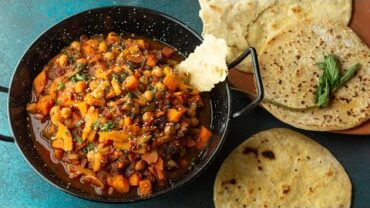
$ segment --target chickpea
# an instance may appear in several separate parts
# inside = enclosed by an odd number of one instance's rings
[[[91,94],[94,98],[99,99],[103,98],[105,95],[104,90],[101,88],[99,87],[95,89]]]
[[[150,77],[152,74],[149,70],[145,70],[143,73],[144,76],[146,77]]]
[[[147,101],[151,101],[153,98],[153,93],[150,91],[145,91],[143,95],[144,97]]]
[[[144,76],[142,76],[139,78],[139,82],[145,85],[149,84],[148,83],[148,78]]]
[[[165,135],[170,136],[174,135],[176,133],[176,129],[173,125],[168,123],[164,128],[164,131]]]
[[[108,51],[108,47],[106,43],[104,42],[100,42],[99,47],[98,45],[99,52],[102,52],[103,53]]]
[[[87,65],[88,62],[87,59],[83,58],[80,58],[75,61],[79,64]]]
[[[138,161],[135,165],[135,170],[139,171],[145,169],[146,163],[142,160]]]
[[[71,160],[75,160],[79,159],[79,155],[78,154],[69,152],[67,156],[68,159]]]
[[[157,66],[153,68],[152,73],[153,75],[159,78],[164,76],[163,70]]]
[[[115,66],[113,69],[114,72],[117,73],[122,73],[123,72],[123,68],[120,66]]]
[[[58,64],[61,66],[66,66],[67,64],[68,59],[67,55],[64,54],[62,55],[58,58]]]
[[[119,41],[120,39],[116,33],[112,32],[110,32],[107,37],[106,40],[110,43],[115,43]]]
[[[53,106],[50,111],[50,119],[53,124],[57,125],[59,123],[60,117],[60,107],[58,106]]]
[[[110,61],[114,59],[115,57],[114,53],[110,52],[106,52],[104,55],[104,59],[108,61]]]
[[[80,47],[80,43],[77,41],[73,41],[71,44],[71,48],[76,49],[74,50],[78,50]]]
[[[154,116],[152,112],[145,112],[142,117],[142,118],[144,122],[148,122],[152,120],[153,120]]]
[[[122,110],[128,111],[129,110],[132,108],[132,104],[126,103],[124,103],[122,107]]]
[[[79,81],[75,84],[74,88],[77,93],[80,93],[84,91],[87,87],[87,85],[85,81]]]
[[[155,84],[155,87],[158,92],[160,92],[164,90],[165,89],[165,85],[162,83],[159,82]]]
[[[90,82],[89,85],[90,90],[95,90],[98,86],[98,82],[93,80],[93,81]]]
[[[68,118],[64,120],[64,125],[68,128],[72,128],[73,126],[73,122],[71,118]]]
[[[70,108],[66,107],[65,107],[61,109],[61,116],[66,119],[70,117],[71,117],[72,114],[72,110]]]

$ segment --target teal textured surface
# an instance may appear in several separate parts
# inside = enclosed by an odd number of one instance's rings
[[[285,127],[293,129],[277,120],[264,110],[258,109],[232,121],[230,127],[230,133],[222,150],[212,165],[202,175],[186,186],[179,190],[159,198],[134,204],[109,204],[89,201],[72,196],[61,191],[49,184],[36,174],[23,158],[13,143],[0,142],[0,208],[25,207],[61,207],[65,208],[70,207],[159,207],[163,208],[184,207],[201,208],[213,207],[213,183],[218,169],[225,158],[236,146],[256,132],[273,127]],[[97,0],[93,1],[81,0],[74,1],[70,0],[0,0],[0,85],[8,86],[14,69],[25,50],[43,31],[62,20],[72,15],[88,9],[114,5],[126,5],[146,7],[166,13],[182,21],[200,33],[202,24],[198,16],[199,6],[197,0],[133,0],[119,1]],[[370,141],[368,136],[349,136],[296,130],[314,139],[329,149],[343,165],[349,174],[353,184],[353,207],[370,207]],[[7,98],[5,94],[0,94],[0,134],[10,135],[7,118],[6,108]],[[233,107],[240,110],[246,103],[244,97],[233,94],[233,96],[238,96],[234,100]]]

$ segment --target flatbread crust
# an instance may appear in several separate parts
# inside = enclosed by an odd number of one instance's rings
[[[307,137],[291,130],[279,128],[280,129],[272,129],[260,132],[250,138],[237,147],[227,158],[222,165],[216,177],[214,188],[214,203],[216,208],[228,208],[241,207],[245,208],[264,207],[271,208],[284,207],[295,208],[293,207],[306,208],[345,208],[350,207],[351,203],[352,187],[350,180],[344,169],[332,154],[324,147]]]
[[[332,0],[328,1],[318,0],[199,0],[201,9],[199,14],[203,22],[203,35],[208,34],[212,34],[219,38],[224,38],[229,46],[229,50],[227,58],[227,62],[231,62],[249,47],[255,47],[258,52],[268,39],[277,32],[284,26],[291,23],[305,19],[310,19],[314,18],[319,19],[333,20],[341,23],[348,24],[350,20],[352,12],[352,0]],[[249,57],[235,68],[242,71],[252,72],[251,61]]]
[[[347,129],[358,126],[370,118],[370,50],[358,37],[352,30],[345,25],[335,22],[315,20],[306,20],[285,27],[268,41],[261,51],[259,58],[262,77],[265,93],[265,98],[281,103],[294,108],[302,108],[315,105],[315,93],[317,86],[318,80],[322,73],[316,64],[323,60],[323,54],[335,54],[340,60],[342,70],[347,69],[353,64],[358,63],[361,65],[360,69],[354,77],[350,80],[341,88],[335,92],[328,107],[324,108],[297,112],[288,110],[265,103],[262,104],[268,111],[280,120],[293,126],[302,129],[318,131],[341,130]]]

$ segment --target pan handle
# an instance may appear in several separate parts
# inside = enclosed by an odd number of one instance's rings
[[[4,135],[1,135],[0,133],[0,141],[9,142],[14,142],[14,141],[13,137],[8,136]],[[8,93],[9,91],[9,89],[5,87],[1,86],[0,87],[0,92],[4,93]]]
[[[255,99],[250,103],[242,109],[232,114],[231,118],[235,118],[238,117],[245,112],[247,112],[251,110],[257,106],[263,99],[264,95],[264,93],[261,75],[258,62],[257,54],[255,48],[252,47],[247,49],[238,57],[231,63],[227,65],[229,70],[230,69],[241,63],[250,53],[252,57],[252,63],[254,75],[256,83],[257,95]]]

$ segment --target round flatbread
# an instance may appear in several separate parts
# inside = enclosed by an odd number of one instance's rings
[[[320,208],[343,208],[350,207],[351,203],[352,187],[350,180],[344,169],[332,154],[325,148],[309,138],[296,132],[286,129],[270,129],[259,133],[253,136],[237,147],[227,158],[222,165],[216,177],[214,188],[214,203],[216,208],[231,208],[238,207],[247,208],[262,207],[275,208],[279,207]]]
[[[284,26],[291,23],[305,19],[315,18],[320,19],[332,20],[346,24],[348,24],[350,20],[352,12],[352,0],[332,0],[328,1],[316,0],[199,0],[201,9],[199,14],[203,23],[203,35],[208,34],[212,34],[219,38],[224,38],[228,44],[229,50],[227,58],[227,62],[231,62],[249,47],[255,47],[258,51],[265,44],[266,40],[280,30]],[[235,68],[243,71],[252,72],[249,57]]]
[[[280,120],[293,126],[308,130],[323,131],[348,129],[359,125],[366,121],[370,118],[370,51],[366,45],[362,42],[352,30],[345,25],[335,22],[307,20],[287,26],[269,40],[261,51],[259,58],[262,77],[265,93],[265,98],[275,101],[294,108],[303,108],[315,105],[315,94],[319,78],[323,72],[317,65],[317,63],[323,61],[324,54],[335,54],[338,58],[340,62],[342,73],[351,66],[356,63],[360,63],[360,68],[356,75],[352,78],[342,87],[337,90],[332,97],[329,106],[325,108],[302,111],[293,111],[265,103],[261,105]]]

